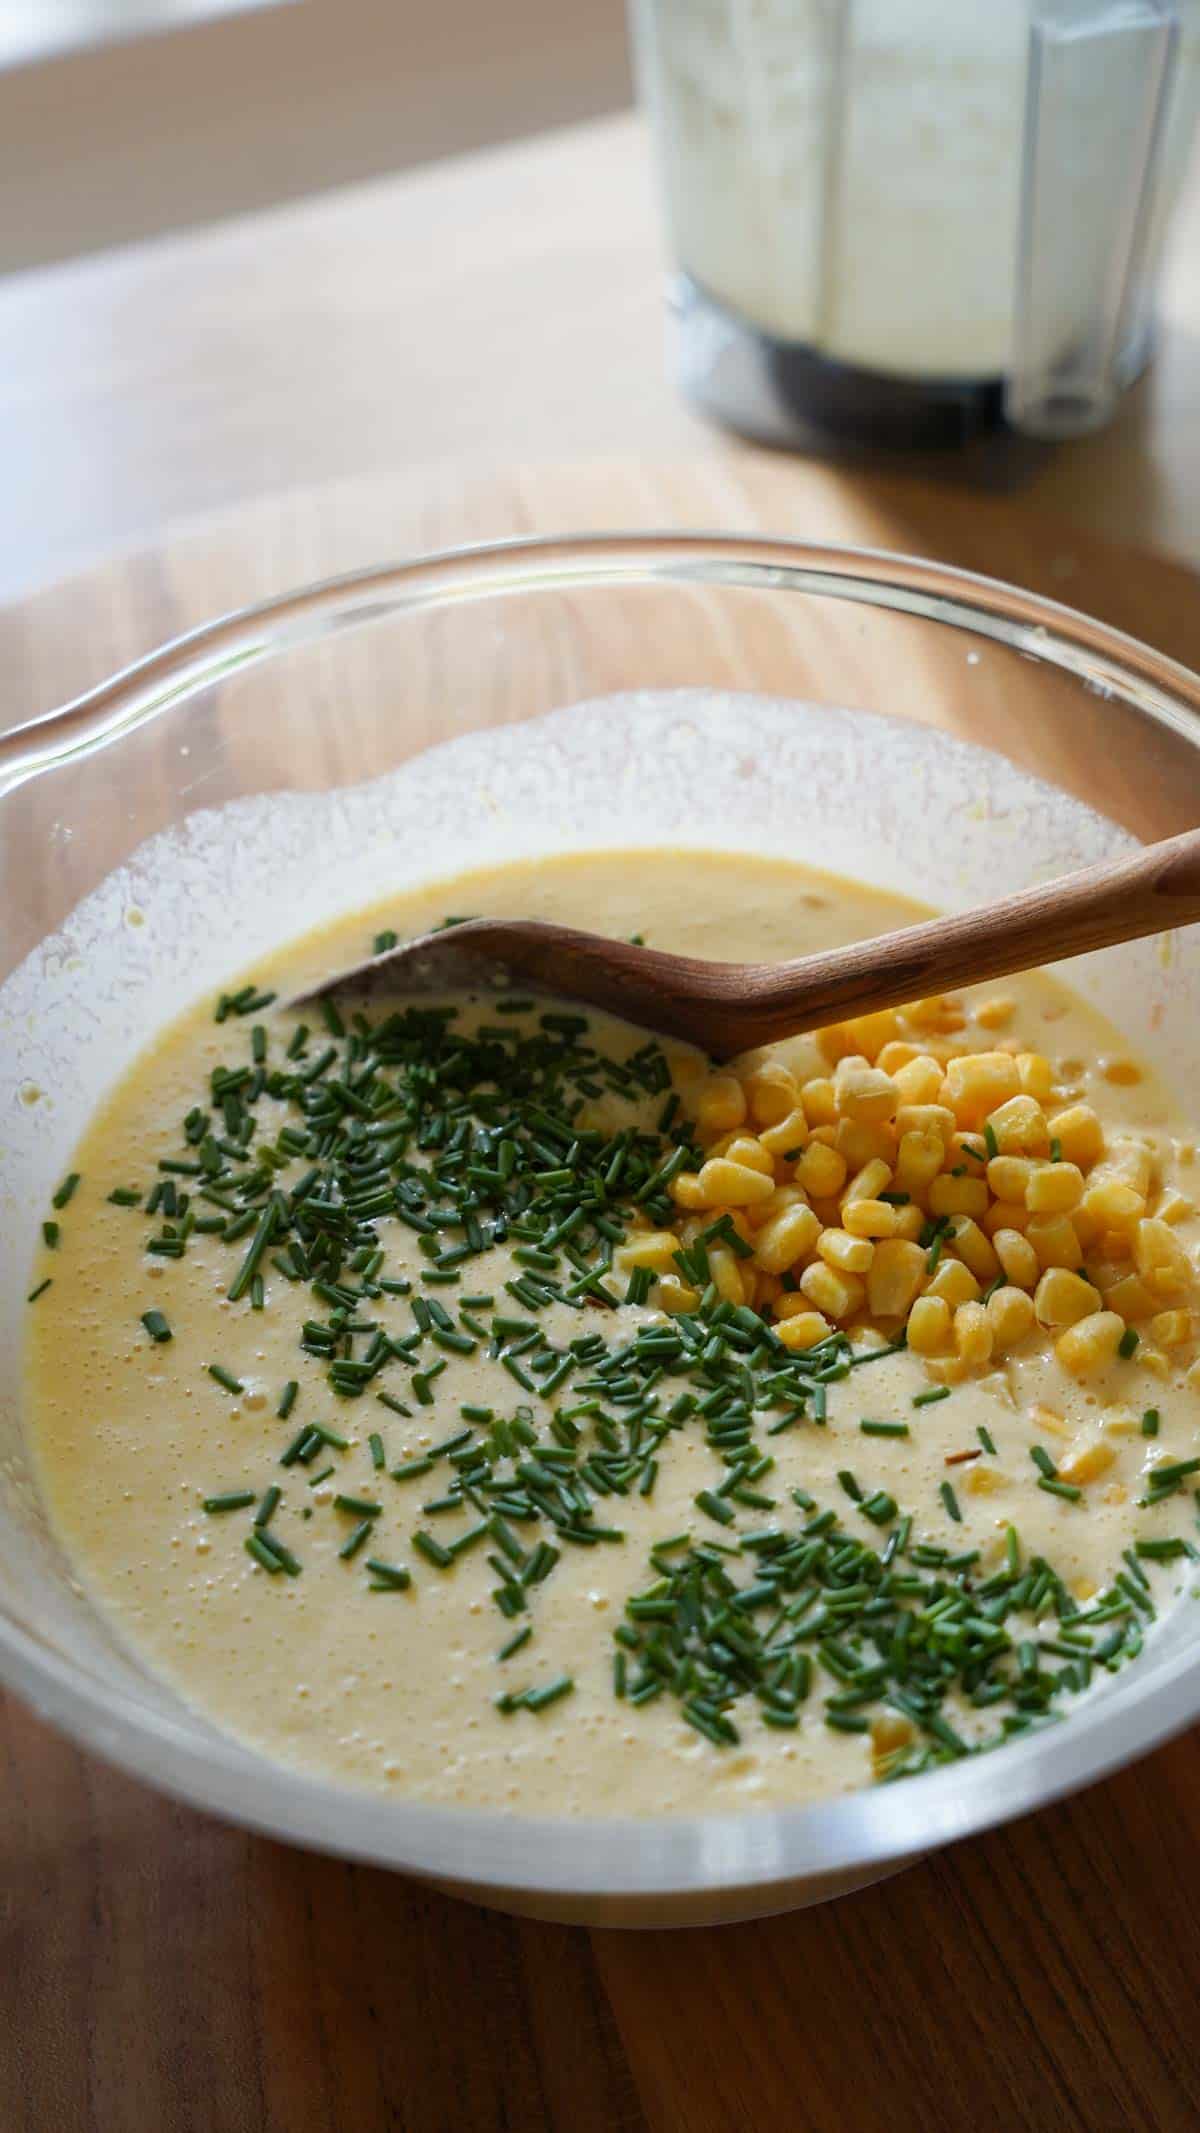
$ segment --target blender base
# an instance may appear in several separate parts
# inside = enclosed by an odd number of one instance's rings
[[[694,405],[721,424],[762,443],[810,448],[816,443],[924,450],[952,450],[1006,430],[1003,378],[916,380],[888,375],[826,358],[804,344],[778,340],[726,308],[684,273],[674,277],[670,291],[674,369],[681,390]]]

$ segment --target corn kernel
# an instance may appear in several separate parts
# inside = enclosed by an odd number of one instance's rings
[[[726,1246],[718,1244],[709,1245],[707,1254],[710,1277],[721,1299],[736,1306],[742,1305],[747,1299],[739,1263],[732,1251]]]
[[[774,1164],[770,1153],[764,1149],[757,1138],[746,1134],[739,1134],[734,1137],[723,1152],[728,1160],[759,1171],[766,1175],[774,1176]]]
[[[909,1132],[936,1133],[944,1151],[948,1149],[958,1128],[954,1113],[947,1105],[937,1102],[924,1104],[902,1104],[894,1121],[896,1133],[901,1136]]]
[[[1047,1121],[1051,1139],[1059,1143],[1062,1159],[1075,1163],[1082,1170],[1088,1170],[1099,1160],[1104,1150],[1103,1130],[1098,1116],[1090,1106],[1080,1103],[1052,1114]]]
[[[1029,1052],[1020,1052],[1015,1056],[1021,1092],[1033,1097],[1043,1105],[1050,1095],[1054,1083],[1053,1071],[1049,1060],[1040,1054]]]
[[[1023,1093],[1018,1093],[991,1113],[986,1122],[990,1128],[1000,1154],[1043,1156],[1048,1153],[1050,1137],[1042,1107],[1035,1099]]]
[[[1115,1462],[1116,1452],[1114,1445],[1097,1438],[1086,1437],[1077,1439],[1057,1463],[1059,1476],[1065,1481],[1076,1486],[1086,1486],[1109,1470]]]
[[[948,1306],[955,1307],[963,1303],[978,1301],[981,1294],[980,1284],[968,1268],[957,1259],[943,1258],[936,1271],[926,1284],[925,1291],[926,1296],[943,1299]]]
[[[1132,1253],[1133,1236],[1131,1230],[1105,1230],[1099,1238],[1099,1251],[1104,1258],[1114,1262],[1129,1259]],[[1083,1245],[1087,1236],[1088,1219],[1081,1207],[1072,1217]]]
[[[920,1292],[925,1273],[926,1253],[914,1242],[895,1238],[885,1239],[877,1244],[868,1274],[867,1289],[868,1305],[873,1315],[880,1317],[901,1317],[908,1312]]]
[[[1067,1327],[1103,1308],[1101,1294],[1090,1282],[1060,1266],[1053,1266],[1043,1273],[1034,1295],[1034,1308],[1039,1324],[1047,1328]]]
[[[1102,1289],[1105,1308],[1115,1311],[1127,1321],[1145,1318],[1155,1310],[1156,1300],[1136,1275],[1130,1272]]]
[[[1138,1222],[1134,1231],[1133,1251],[1134,1265],[1146,1285],[1156,1296],[1169,1299],[1187,1289],[1192,1277],[1191,1264],[1172,1228],[1159,1220],[1147,1218]]]
[[[897,1070],[910,1064],[921,1055],[917,1046],[903,1039],[893,1039],[883,1046],[873,1062],[883,1071],[895,1077]]]
[[[917,1298],[911,1307],[907,1324],[907,1341],[909,1349],[920,1356],[935,1356],[949,1346],[951,1331],[951,1316],[949,1306],[943,1297],[926,1294]]]
[[[976,1222],[969,1216],[953,1217],[948,1239],[955,1253],[981,1282],[993,1280],[999,1270],[999,1260],[991,1242]]]
[[[924,1211],[914,1202],[895,1207],[896,1223],[894,1234],[897,1238],[907,1241],[915,1241],[920,1237],[925,1225]]]
[[[1056,1353],[1063,1366],[1076,1376],[1083,1378],[1104,1370],[1113,1360],[1125,1331],[1124,1322],[1114,1313],[1101,1310],[1079,1320],[1060,1335],[1056,1343]]]
[[[885,1758],[913,1739],[913,1728],[910,1721],[898,1713],[883,1710],[870,1720],[870,1735],[874,1759]]]
[[[710,1158],[703,1166],[698,1176],[703,1206],[718,1209],[748,1206],[770,1197],[775,1188],[775,1179],[759,1170],[722,1158]]]
[[[899,1089],[893,1079],[861,1058],[849,1057],[839,1061],[834,1078],[835,1091],[841,1116],[864,1124],[884,1125],[894,1118],[901,1101]]]
[[[1035,1321],[1034,1303],[1024,1289],[1006,1285],[991,1292],[985,1307],[992,1330],[994,1351],[1002,1355],[1008,1352],[1032,1331]]]
[[[815,1346],[828,1337],[832,1330],[829,1320],[819,1312],[806,1306],[780,1319],[775,1328],[776,1335],[785,1347],[794,1352],[803,1352]]]
[[[1064,1438],[1068,1433],[1068,1426],[1063,1416],[1056,1411],[1036,1403],[1031,1411],[1031,1425],[1042,1433]]]
[[[871,1062],[878,1064],[878,1057],[884,1046],[897,1040],[899,1033],[899,1020],[893,1009],[881,1009],[847,1019],[842,1028],[852,1049],[863,1055]]]
[[[1146,1201],[1144,1196],[1119,1178],[1095,1176],[1082,1197],[1081,1207],[1101,1230],[1126,1230],[1145,1217]],[[1074,1167],[1060,1164],[1052,1167],[1056,1169]]]
[[[1032,1214],[1069,1212],[1079,1204],[1084,1192],[1083,1174],[1075,1164],[1066,1160],[1055,1163],[1049,1163],[1035,1170],[1028,1180],[1025,1203]]]
[[[798,1104],[782,1119],[773,1125],[762,1127],[759,1136],[760,1144],[775,1158],[792,1156],[803,1150],[809,1139],[810,1129],[804,1110]]]
[[[961,1214],[978,1217],[985,1214],[988,1204],[988,1188],[983,1179],[969,1176],[956,1177],[944,1172],[933,1179],[928,1190],[928,1203],[931,1214],[942,1216]]]
[[[801,1203],[784,1209],[757,1231],[754,1243],[754,1259],[767,1272],[778,1274],[791,1267],[814,1250],[821,1232],[818,1218],[807,1205]]]
[[[1138,1362],[1141,1369],[1148,1372],[1161,1380],[1165,1380],[1171,1375],[1171,1365],[1167,1354],[1160,1348],[1148,1341],[1143,1341],[1137,1352]]]
[[[1141,1424],[1139,1418],[1126,1409],[1114,1409],[1106,1412],[1102,1417],[1102,1427],[1113,1436],[1131,1436],[1140,1434]]]
[[[705,1210],[709,1203],[700,1184],[699,1173],[683,1171],[673,1179],[669,1188],[670,1195],[678,1207],[688,1210]]]
[[[897,1186],[914,1196],[923,1193],[940,1172],[944,1158],[944,1146],[937,1132],[912,1130],[904,1133],[899,1143],[894,1174]]]
[[[960,1126],[977,1127],[1000,1105],[1019,1093],[1019,1076],[1015,1061],[1009,1053],[994,1051],[960,1055],[950,1062],[945,1079],[946,1096]]]
[[[1112,1085],[1129,1087],[1139,1084],[1143,1078],[1142,1069],[1133,1061],[1121,1059],[1104,1062],[1101,1067],[1103,1078]]]
[[[801,1104],[810,1127],[835,1124],[838,1114],[834,1083],[827,1077],[819,1076],[806,1081],[801,1088]]]
[[[1083,1256],[1077,1233],[1069,1217],[1065,1215],[1041,1215],[1030,1217],[1025,1234],[1043,1269],[1058,1267],[1076,1269],[1081,1265]]]
[[[913,1028],[954,1029],[962,1027],[964,1018],[960,1005],[950,996],[938,994],[923,997],[909,1004],[900,1010],[903,1017]]]
[[[1018,1155],[997,1155],[988,1162],[986,1176],[988,1187],[996,1198],[1008,1203],[1025,1205],[1028,1187],[1037,1166],[1029,1157]]]
[[[974,1018],[980,1027],[991,1030],[1005,1028],[1011,1021],[1015,1012],[1015,1002],[1010,996],[992,996],[978,1003],[974,1010]]]
[[[1190,1312],[1176,1309],[1158,1313],[1151,1319],[1148,1330],[1152,1338],[1161,1348],[1168,1349],[1184,1345],[1192,1339],[1192,1318]]]
[[[794,1172],[797,1182],[816,1199],[830,1197],[840,1191],[846,1180],[847,1168],[843,1157],[835,1150],[818,1141],[811,1141],[796,1162]]]
[[[1100,1168],[1100,1175],[1117,1179],[1130,1187],[1144,1198],[1148,1198],[1159,1177],[1159,1163],[1153,1151],[1142,1141],[1129,1138],[1121,1138],[1114,1141],[1108,1148]]]
[[[844,1321],[862,1308],[866,1295],[865,1284],[854,1272],[837,1268],[820,1259],[807,1267],[800,1278],[800,1288],[818,1310],[836,1321]]]
[[[984,1217],[983,1226],[988,1234],[994,1238],[1000,1230],[1013,1231],[1023,1235],[1030,1219],[1028,1210],[1022,1204],[999,1200],[992,1203]]]
[[[680,1247],[681,1239],[672,1231],[631,1232],[616,1249],[613,1260],[621,1271],[643,1268],[665,1273],[673,1270],[675,1255]]]
[[[698,1291],[685,1282],[676,1274],[666,1274],[657,1281],[651,1293],[651,1300],[656,1307],[671,1315],[690,1314],[698,1308],[701,1299]]]
[[[1040,1269],[1036,1253],[1026,1237],[1013,1228],[1005,1227],[994,1231],[992,1241],[999,1262],[1009,1283],[1023,1289],[1032,1289],[1038,1280]]]
[[[740,1218],[743,1225],[749,1225],[751,1232],[746,1241],[754,1242],[754,1233],[760,1232],[763,1226],[791,1207],[808,1205],[807,1197],[802,1187],[786,1181],[776,1184],[769,1198],[743,1213]]]
[[[972,1368],[980,1368],[990,1361],[993,1347],[993,1330],[986,1309],[981,1303],[967,1302],[958,1306],[954,1314],[953,1329],[956,1350],[961,1360]]]
[[[751,1118],[757,1125],[770,1126],[778,1123],[796,1108],[798,1101],[798,1087],[794,1076],[782,1062],[769,1058],[755,1066],[742,1080]]]
[[[981,1463],[971,1466],[963,1477],[961,1486],[971,1495],[983,1495],[997,1493],[1005,1489],[1008,1484],[1006,1473],[990,1464]]]
[[[697,1087],[692,1097],[692,1108],[697,1124],[704,1133],[722,1133],[737,1127],[745,1120],[747,1108],[745,1094],[739,1081],[731,1073],[709,1077]]]
[[[891,1185],[892,1173],[890,1165],[879,1157],[872,1157],[851,1177],[841,1193],[842,1202],[873,1200]]]
[[[823,1230],[817,1242],[818,1253],[826,1264],[854,1274],[865,1273],[871,1265],[875,1249],[869,1239],[852,1235],[840,1227],[830,1227]]]
[[[927,1053],[918,1053],[905,1064],[889,1068],[900,1094],[903,1107],[935,1105],[943,1077],[942,1064]]]
[[[1154,1210],[1155,1219],[1174,1225],[1191,1218],[1196,1212],[1194,1203],[1189,1199],[1171,1187],[1162,1191],[1157,1200]]]
[[[842,1226],[853,1236],[871,1239],[885,1239],[894,1236],[897,1224],[897,1210],[892,1204],[876,1199],[845,1199],[842,1204]]]
[[[872,1161],[882,1161],[890,1168],[896,1145],[894,1134],[890,1126],[878,1126],[847,1118],[839,1120],[835,1135],[834,1145],[846,1162],[848,1170],[852,1175]]]

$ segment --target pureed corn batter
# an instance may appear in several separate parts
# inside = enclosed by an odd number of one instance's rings
[[[199,1709],[284,1762],[409,1796],[577,1815],[729,1810],[812,1798],[928,1766],[1048,1721],[1138,1652],[1152,1620],[1191,1584],[1197,1455],[1191,1129],[1111,1026],[1040,974],[799,1039],[724,1071],[596,1015],[501,997],[462,1002],[451,1017],[378,1004],[345,1034],[269,1002],[360,956],[374,934],[411,934],[458,912],[543,915],[707,956],[783,958],[908,922],[906,903],[772,860],[664,851],[573,856],[466,876],[307,940],[218,1008],[207,1001],[148,1050],[101,1109],[50,1212],[29,1315],[27,1410],[41,1478],[64,1548],[121,1633]]]

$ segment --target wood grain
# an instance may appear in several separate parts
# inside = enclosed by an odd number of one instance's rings
[[[598,1008],[726,1059],[794,1033],[1054,962],[1200,921],[1200,834],[1199,829],[979,907],[783,964],[716,963],[545,921],[476,918],[414,939],[333,976],[293,1004],[341,995],[382,999],[508,981]]]
[[[0,1708],[0,2125],[5,2133],[532,2133],[760,2133],[1191,2133],[1200,2118],[1194,1982],[1200,1971],[1200,1741],[1187,1737],[1075,1800],[972,1841],[831,1907],[758,1925],[673,1935],[593,1933],[505,1920],[374,1871],[316,1858],[214,1823],[81,1756],[10,1700]],[[262,504],[31,600],[0,619],[0,673],[9,710],[45,708],[163,637],[244,599],[404,548],[575,524],[721,523],[927,550],[1037,586],[1084,594],[1090,607],[1200,665],[1200,603],[1190,574],[996,503],[745,456],[689,467],[617,466],[354,483]],[[996,690],[994,730],[1021,738],[1021,709]],[[924,680],[895,677],[897,701],[921,714]],[[364,706],[341,705],[349,735]],[[722,651],[736,676],[738,645]]]
[[[267,491],[481,455],[558,461],[615,452],[708,461],[719,480],[729,441],[686,408],[668,375],[660,206],[644,124],[631,114],[358,186],[200,232],[0,281],[0,598],[91,561],[118,544],[161,539],[181,517],[241,504]],[[1163,290],[1163,331],[1155,363],[1105,432],[1058,449],[1003,457],[978,477],[1081,529],[1170,551],[1200,565],[1200,163],[1182,201]],[[291,108],[269,124],[263,160],[268,167],[290,119],[300,139],[350,104],[352,60],[323,82],[305,6],[287,32],[310,56],[273,86]],[[545,56],[519,46],[520,29],[555,16],[544,0],[523,0],[497,19],[489,55],[503,96],[519,72],[543,110],[551,95]],[[124,168],[136,162],[141,133],[162,141],[166,122],[148,74],[136,136],[115,131],[118,104],[89,119],[87,135]],[[0,141],[0,195],[16,216],[20,195],[2,185],[26,138],[61,132],[63,107],[51,84],[22,114],[12,144]],[[202,89],[170,149],[182,168],[208,162],[233,123],[207,114]],[[570,38],[586,37],[593,76],[605,73],[603,9],[570,7]],[[382,65],[363,122],[375,141],[406,95]],[[97,181],[79,161],[83,134],[67,144],[48,197]],[[438,34],[417,24],[407,33],[415,55],[435,48]],[[237,35],[262,48],[272,30],[250,18]],[[202,172],[196,189],[219,199],[225,173]],[[127,56],[115,46],[101,72],[125,72]],[[237,86],[243,121],[255,91],[251,77]],[[358,15],[382,0],[353,0]]]

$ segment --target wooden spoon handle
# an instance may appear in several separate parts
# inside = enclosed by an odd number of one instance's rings
[[[991,979],[1200,920],[1200,830],[1193,830],[1083,871],[1021,892],[991,906],[923,923],[792,964],[755,967],[740,1024],[742,1046],[767,1042],[799,1027],[812,1027],[977,981]]]

